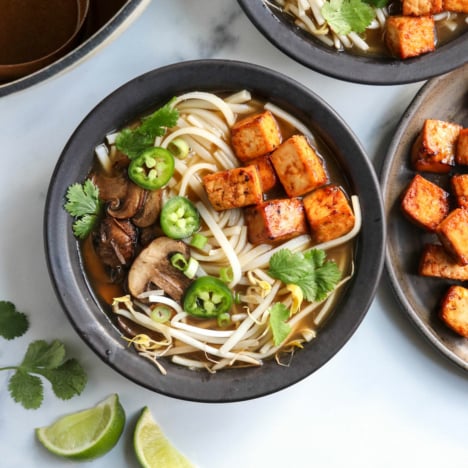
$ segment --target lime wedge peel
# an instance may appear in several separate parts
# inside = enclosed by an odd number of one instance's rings
[[[112,394],[94,407],[64,416],[49,426],[37,428],[36,433],[37,438],[47,450],[59,456],[77,460],[90,460],[101,456],[110,451],[117,443],[123,431],[126,419],[124,410],[117,394]]]
[[[177,468],[195,468],[195,466],[180,452],[174,447],[164,434],[153,418],[149,407],[144,407],[135,426],[134,437],[134,448],[137,459],[143,468],[154,468],[158,467]]]

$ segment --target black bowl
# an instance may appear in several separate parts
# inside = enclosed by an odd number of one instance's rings
[[[392,85],[416,82],[446,73],[468,62],[468,33],[463,34],[454,40],[440,47],[436,51],[417,57],[404,60],[354,55],[344,52],[338,52],[317,41],[290,21],[286,15],[275,12],[266,5],[264,1],[238,0],[245,13],[262,34],[271,42],[286,54],[307,67],[324,74],[346,81],[376,85]]]
[[[133,381],[156,392],[183,399],[208,402],[223,402],[244,400],[272,393],[293,384],[310,375],[330,359],[347,341],[359,325],[372,301],[383,266],[385,228],[379,186],[373,169],[357,139],[339,116],[320,98],[307,88],[276,72],[254,65],[234,61],[208,60],[179,63],[152,71],[129,82],[104,99],[83,121],[69,140],[53,173],[47,198],[45,216],[45,244],[49,270],[58,297],[72,324],[87,344],[110,366]],[[316,339],[295,355],[290,367],[282,367],[272,360],[257,368],[231,369],[212,374],[203,371],[192,371],[166,362],[167,375],[163,377],[151,363],[137,355],[122,338],[105,313],[91,290],[84,274],[77,243],[72,233],[70,216],[63,210],[64,195],[69,185],[85,178],[90,168],[95,146],[102,142],[106,134],[125,125],[176,95],[191,90],[220,91],[235,91],[246,88],[258,96],[269,100],[295,115],[316,132],[336,157],[343,171],[347,174],[351,190],[359,195],[362,204],[363,224],[357,243],[355,257],[355,274],[334,313]]]
[[[18,78],[5,76],[0,78],[0,97],[17,92],[46,81],[76,66],[92,54],[99,50],[125,30],[143,11],[148,5],[150,0],[103,0],[90,2],[85,22],[75,40],[72,48],[66,55],[54,56],[54,61],[40,64],[40,68],[28,69],[25,75]]]

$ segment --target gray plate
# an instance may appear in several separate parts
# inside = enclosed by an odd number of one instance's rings
[[[454,283],[441,279],[419,277],[416,272],[423,243],[434,241],[434,235],[426,234],[403,217],[399,207],[400,194],[415,174],[410,165],[410,148],[420,130],[425,119],[432,118],[457,122],[468,127],[468,64],[456,71],[430,81],[420,90],[404,114],[389,148],[381,176],[386,218],[388,222],[388,231],[386,255],[386,269],[395,293],[407,315],[416,326],[431,343],[448,358],[464,369],[468,371],[468,341],[451,332],[438,318],[437,312],[440,301],[449,284]],[[425,173],[424,176],[441,185],[446,186],[449,177]],[[466,166],[463,171],[468,172]]]

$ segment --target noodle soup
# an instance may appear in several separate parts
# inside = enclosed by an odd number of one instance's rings
[[[174,98],[166,105],[127,128],[110,135],[96,149],[96,159],[87,179],[98,192],[100,211],[81,241],[81,254],[90,285],[127,341],[131,342],[140,355],[152,361],[165,374],[164,358],[189,368],[215,372],[227,367],[258,366],[265,360],[276,358],[279,363],[288,362],[294,351],[313,339],[332,312],[353,272],[353,241],[361,226],[359,199],[350,189],[339,167],[325,145],[297,119],[271,103],[258,100],[245,90],[225,96],[195,91]],[[274,145],[253,154],[251,142]],[[321,215],[332,202],[333,214]],[[267,129],[277,135],[277,141],[273,144]],[[300,163],[305,170],[291,175]],[[323,178],[313,179],[319,171]],[[268,175],[274,180],[267,185]]]
[[[345,51],[352,54],[380,57],[386,57],[407,58],[425,53],[451,41],[468,31],[468,11],[443,11],[440,7],[435,11],[405,13],[405,8],[400,1],[380,2],[382,6],[376,7],[379,2],[369,2],[364,0],[360,4],[365,11],[360,13],[369,15],[367,21],[361,25],[351,22],[348,31],[336,31],[337,25],[333,24],[334,18],[345,18],[346,14],[352,14],[340,10],[330,13],[329,20],[324,8],[328,7],[331,2],[322,0],[270,0],[265,1],[273,11],[286,16],[298,27],[325,45],[338,51]],[[390,47],[388,41],[388,21],[392,16],[404,18],[409,21],[417,21],[416,18],[430,18],[433,23],[430,28],[434,30],[434,37],[429,46],[429,50],[413,51],[407,56],[402,56]],[[406,30],[404,35],[409,36],[416,33],[419,28],[417,25]],[[424,7],[432,2],[420,2],[418,6]],[[415,42],[420,41],[421,37],[415,38]],[[353,23],[358,30],[353,30]],[[409,48],[414,47],[410,42]]]

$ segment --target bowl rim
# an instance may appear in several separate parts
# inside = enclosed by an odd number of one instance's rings
[[[196,60],[172,64],[146,73],[126,83],[101,101],[78,126],[66,145],[53,172],[47,194],[44,216],[44,237],[47,266],[58,299],[76,331],[99,357],[118,372],[138,384],[159,393],[180,399],[203,402],[229,402],[246,400],[270,394],[290,386],[310,375],[332,358],[345,344],[361,323],[374,297],[383,268],[385,236],[386,232],[380,189],[374,169],[358,139],[340,116],[313,91],[288,77],[277,72],[254,64],[230,60]],[[141,358],[122,341],[119,334],[97,302],[81,269],[82,265],[76,241],[71,230],[71,219],[62,207],[66,188],[72,183],[84,179],[90,167],[94,148],[110,132],[166,102],[176,94],[195,89],[217,91],[224,90],[235,91],[243,88],[250,89],[255,95],[264,96],[287,110],[297,109],[296,115],[305,120],[340,159],[346,170],[353,171],[349,184],[360,194],[363,223],[356,247],[355,263],[357,272],[344,292],[336,313],[330,319],[329,325],[320,331],[314,343],[294,355],[294,364],[288,367],[279,366],[272,360],[257,368],[231,369],[213,375],[203,372],[192,371],[167,363],[168,374],[162,377],[152,363]],[[345,140],[347,149],[335,147]],[[325,122],[330,123],[325,131]],[[346,155],[353,155],[347,161]]]
[[[249,19],[268,40],[285,54],[307,67],[321,73],[341,80],[363,84],[376,85],[391,85],[404,84],[422,81],[451,71],[468,62],[468,56],[465,51],[468,46],[468,31],[460,36],[430,53],[405,60],[386,58],[382,58],[377,61],[371,57],[361,56],[338,52],[315,41],[298,27],[292,28],[286,21],[282,21],[265,3],[265,1],[237,0],[241,7]]]
[[[135,18],[147,7],[151,0],[128,0],[112,18],[89,38],[62,57],[50,64],[33,73],[10,82],[0,83],[0,98],[26,89],[38,84],[46,81],[57,75],[61,74],[78,65],[101,47],[106,45],[119,34],[121,33],[125,24],[129,24]]]

